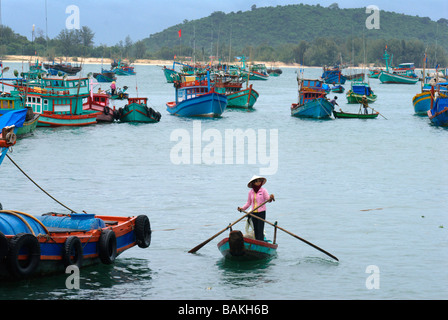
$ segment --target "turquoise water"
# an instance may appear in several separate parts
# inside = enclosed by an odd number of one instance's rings
[[[112,266],[102,265],[81,269],[80,289],[66,289],[67,274],[0,285],[0,299],[61,299],[196,300],[246,299],[279,300],[314,299],[445,299],[447,295],[447,210],[448,130],[431,126],[428,118],[413,115],[412,97],[421,90],[419,85],[381,84],[376,78],[369,81],[379,99],[372,106],[383,115],[374,120],[338,119],[315,121],[290,117],[290,105],[297,100],[296,69],[284,68],[282,76],[252,83],[260,95],[253,112],[228,109],[220,119],[195,121],[169,115],[164,104],[174,99],[174,88],[165,81],[161,67],[136,65],[137,76],[118,78],[118,87],[127,85],[132,96],[149,97],[149,104],[163,115],[158,124],[136,124],[117,123],[78,128],[39,129],[31,136],[18,142],[9,156],[46,191],[72,209],[97,214],[126,216],[148,214],[153,231],[151,247],[144,249],[135,247],[123,253]],[[275,195],[276,201],[267,205],[267,220],[320,247],[338,258],[339,262],[282,231],[277,233],[278,253],[272,260],[253,264],[229,263],[222,258],[216,245],[227,233],[221,234],[194,254],[187,252],[242,216],[235,208],[246,203],[248,179],[268,168],[266,190]],[[9,160],[5,158],[0,175],[2,190],[0,201],[4,208],[38,215],[50,211],[63,212],[67,211],[35,187]],[[256,141],[248,139],[241,147],[245,155],[225,151],[226,131],[237,130],[255,135]],[[345,94],[336,94],[341,110],[358,112],[359,106],[346,104]],[[322,70],[305,69],[305,77],[318,78]],[[86,65],[84,74],[100,70],[101,65]],[[265,226],[266,236],[273,239],[273,227]],[[178,153],[181,141],[191,154]],[[12,70],[21,68],[21,64],[5,63]],[[243,230],[245,225],[242,221],[233,228]],[[178,165],[180,154],[185,160]]]

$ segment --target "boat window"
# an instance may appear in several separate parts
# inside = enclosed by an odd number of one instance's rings
[[[44,99],[43,102],[44,104],[48,104],[48,100],[46,99]]]

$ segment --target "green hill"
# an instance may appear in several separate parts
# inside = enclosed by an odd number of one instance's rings
[[[160,58],[172,59],[174,55],[191,56],[194,50],[197,59],[205,59],[211,55],[218,56],[226,60],[233,56],[243,54],[255,60],[275,60],[287,62],[296,62],[310,65],[331,64],[340,61],[357,63],[381,63],[385,46],[388,45],[389,52],[394,54],[394,62],[414,62],[419,66],[426,48],[430,62],[447,65],[448,42],[441,40],[448,38],[448,20],[442,19],[436,22],[427,17],[412,16],[390,12],[380,11],[379,29],[367,29],[366,20],[371,14],[366,12],[366,8],[340,9],[336,3],[328,7],[301,4],[295,5],[256,8],[252,5],[252,10],[227,13],[214,12],[208,17],[190,21],[186,20],[182,23],[170,27],[143,40],[148,51]],[[179,30],[183,31],[180,39],[178,35]]]

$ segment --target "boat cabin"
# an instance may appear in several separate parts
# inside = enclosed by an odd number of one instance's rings
[[[312,100],[320,98],[325,98],[326,96],[326,92],[324,88],[323,87],[323,83],[321,80],[301,79],[299,81],[299,105],[302,105]]]

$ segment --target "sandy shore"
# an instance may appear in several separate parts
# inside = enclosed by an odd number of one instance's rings
[[[111,63],[114,59],[104,58],[72,58],[64,58],[56,57],[55,62],[63,61],[68,62],[75,64],[100,64],[102,63],[106,65]],[[46,57],[27,56],[13,55],[8,55],[3,57],[3,62],[33,62],[37,60],[43,62],[47,61]],[[161,60],[141,59],[137,59],[131,64],[136,65],[151,65],[168,66],[172,66],[174,60]],[[303,66],[294,63],[288,64],[277,62],[274,63],[272,62],[254,61],[253,63],[256,64],[261,63],[265,64],[268,68],[272,66],[276,68],[298,68]],[[308,67],[311,68],[321,68],[319,67]]]

